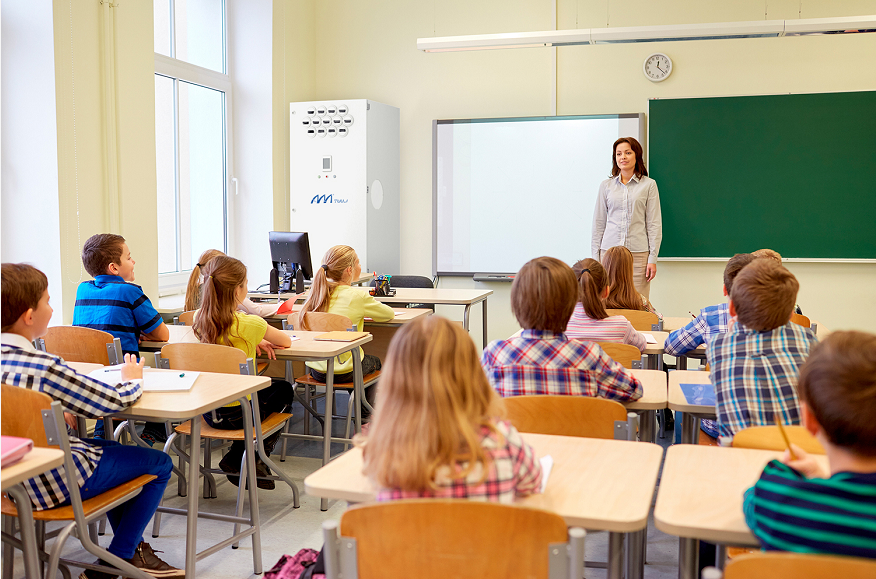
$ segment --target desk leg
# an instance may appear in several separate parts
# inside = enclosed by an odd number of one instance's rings
[[[687,357],[685,356],[678,356],[676,360],[677,360],[677,369],[680,370],[687,370]]]
[[[482,332],[483,334],[482,349],[487,347],[488,343],[488,328],[487,305],[487,301],[485,298],[482,302],[482,311],[483,319]]]
[[[186,556],[185,569],[187,577],[196,577],[197,550],[197,530],[199,494],[198,490],[201,441],[201,416],[195,416],[191,420],[188,484],[188,506],[186,540]]]
[[[609,537],[608,563],[607,574],[608,579],[622,579],[624,563],[624,533],[610,532]]]
[[[325,424],[323,429],[324,435],[323,461],[322,464],[324,467],[330,461],[331,441],[333,433],[333,423],[332,419],[333,413],[333,400],[334,394],[333,390],[334,372],[334,358],[327,360],[326,379],[325,416]],[[320,505],[320,509],[325,512],[328,508],[328,499],[322,498]]]
[[[469,329],[469,318],[470,314],[471,304],[466,304],[464,309],[464,313],[463,326],[464,328],[468,333]]]
[[[254,436],[254,420],[259,420],[258,399],[256,391],[252,395],[252,404],[244,397],[239,400],[243,413],[244,438],[246,458],[247,481],[240,480],[238,484],[246,484],[248,488],[250,512],[250,523],[254,528],[252,539],[254,574],[262,574],[262,556],[260,542],[260,523],[257,484],[257,474],[255,468],[255,451],[253,442]],[[261,429],[259,425],[258,438],[259,449],[262,450]]]
[[[656,410],[647,410],[642,412],[641,416],[639,437],[642,442],[656,442],[655,435],[655,430]]]
[[[626,579],[643,579],[644,567],[642,541],[645,531],[638,531],[627,535],[628,540],[626,545],[627,551],[626,555],[627,570]]]
[[[679,579],[698,579],[697,569],[698,567],[698,556],[699,542],[695,539],[679,538]]]
[[[700,419],[694,415],[688,412],[684,412],[682,420],[682,444],[698,444],[698,438]]]
[[[361,363],[361,354],[358,348],[354,348],[352,352],[353,357],[354,375],[354,383],[355,403],[357,407],[355,410],[355,428],[356,432],[361,432],[361,417],[362,411],[366,406],[364,387],[364,380]],[[345,451],[349,446],[345,445]]]
[[[23,554],[26,577],[41,577],[41,570],[39,560],[30,498],[21,484],[10,487],[6,492],[14,499],[18,514],[21,538],[23,545]]]

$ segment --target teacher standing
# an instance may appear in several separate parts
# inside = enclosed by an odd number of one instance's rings
[[[594,259],[601,261],[601,253],[614,246],[626,246],[634,256],[634,283],[640,293],[649,299],[650,282],[656,275],[658,254],[662,238],[662,221],[658,189],[655,181],[647,176],[642,147],[634,137],[623,137],[614,142],[611,177],[600,184],[594,215],[592,231],[592,251]]]

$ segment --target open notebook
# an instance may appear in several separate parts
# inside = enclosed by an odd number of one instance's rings
[[[187,391],[192,388],[200,373],[196,372],[145,368],[143,372],[143,391],[148,392],[174,392]],[[89,373],[90,377],[111,385],[118,385],[121,381],[121,365],[97,369]]]

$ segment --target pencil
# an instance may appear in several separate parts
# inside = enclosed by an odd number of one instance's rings
[[[777,425],[784,441],[790,454],[791,460],[797,460],[797,457],[791,447],[791,444],[786,432],[783,424],[781,420],[777,420]]]

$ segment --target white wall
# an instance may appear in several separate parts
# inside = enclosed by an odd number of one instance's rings
[[[0,7],[0,36],[2,40],[0,68],[0,90],[2,135],[0,142],[2,165],[0,169],[0,188],[2,196],[2,262],[28,262],[44,272],[49,279],[49,291],[55,311],[52,324],[61,323],[63,311],[58,198],[58,168],[55,95],[55,74],[52,5],[44,2],[33,3],[22,0],[6,0]]]
[[[863,90],[876,90],[876,69],[870,60],[876,52],[876,34],[811,37],[590,46],[426,54],[415,50],[418,37],[553,29],[551,1],[495,0],[417,3],[400,0],[366,3],[343,0],[323,0],[314,3],[313,43],[294,44],[286,37],[286,60],[314,59],[313,89],[299,99],[370,98],[401,108],[402,273],[428,275],[431,270],[431,123],[432,119],[548,115],[552,108],[553,50],[557,52],[557,115],[648,111],[649,98]],[[825,17],[874,13],[874,2],[861,0],[694,2],[679,0],[557,0],[557,27],[561,29],[614,26]],[[830,329],[855,328],[876,330],[876,264],[789,264],[801,283],[799,302],[805,313]],[[651,291],[652,302],[666,315],[677,316],[721,300],[721,263],[661,263]],[[496,293],[489,301],[489,339],[504,337],[517,329],[508,304],[509,285],[491,284]],[[657,50],[668,53],[676,69],[668,80],[654,85],[641,74],[644,57]],[[286,0],[286,31],[294,30],[296,0]],[[289,85],[298,79],[288,67],[282,77],[275,66],[275,96],[280,82]],[[442,285],[467,287],[480,286],[471,280],[444,279]],[[471,333],[478,343],[480,316],[475,310]],[[589,240],[582,240],[582,256],[588,252]],[[524,215],[513,225],[526,226]],[[275,132],[282,130],[275,114]],[[275,25],[275,50],[280,39]],[[691,207],[691,218],[696,218],[696,207]]]

